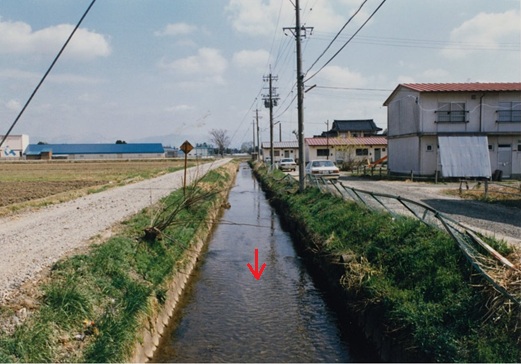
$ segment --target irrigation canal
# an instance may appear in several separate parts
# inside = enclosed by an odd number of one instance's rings
[[[326,294],[315,283],[295,251],[289,234],[282,229],[276,214],[266,199],[251,170],[246,164],[242,164],[238,173],[235,187],[230,192],[229,201],[232,207],[225,212],[219,225],[215,230],[193,278],[183,295],[180,305],[167,329],[152,361],[157,362],[348,362],[375,361],[373,355],[354,342],[353,328],[341,320],[332,309]],[[254,266],[254,251],[257,247],[258,251],[259,270],[264,262],[266,266],[260,279],[256,281],[246,264]]]

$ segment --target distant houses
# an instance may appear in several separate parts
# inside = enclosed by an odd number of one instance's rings
[[[347,138],[368,137],[377,135],[381,128],[377,127],[373,119],[365,119],[361,120],[334,120],[331,129],[322,133],[321,137],[336,137]]]
[[[136,159],[159,158],[164,158],[165,154],[163,146],[159,143],[127,143],[122,144],[30,144],[25,151],[26,158],[30,160],[45,159],[91,160],[110,159]]]
[[[51,144],[41,142],[37,144],[29,144],[29,135],[10,135],[3,144],[0,150],[0,160],[7,160],[23,159],[32,160],[115,160],[169,158],[180,158],[184,157],[184,153],[177,147],[165,147],[160,143],[129,143],[119,140],[115,144],[107,143],[70,143]],[[188,155],[188,158],[207,159],[214,158],[215,154],[213,145],[205,143],[196,143],[194,147]],[[4,137],[0,136],[0,140]]]
[[[521,178],[521,82],[503,83],[404,83],[397,86],[383,104],[387,109],[387,127],[384,132],[372,119],[335,119],[330,129],[312,137],[304,138],[304,160],[329,159],[345,166],[360,163],[373,164],[387,158],[388,173],[395,175],[436,176],[466,178],[489,178],[496,174],[506,178]],[[164,147],[157,143],[75,144],[30,144],[28,135],[11,135],[0,148],[0,159],[69,159],[73,160],[183,157],[183,153],[177,148]],[[298,160],[299,150],[297,140],[273,142],[274,162],[286,157]],[[215,147],[202,143],[195,146],[188,156],[192,158],[214,158]],[[261,155],[264,160],[271,155],[271,142],[262,142]]]
[[[29,136],[24,134],[19,135],[9,135],[4,142],[0,147],[0,159],[6,159],[21,158],[26,149],[29,144]],[[0,135],[0,141],[4,139],[4,135]]]
[[[293,158],[294,160],[298,160],[298,141],[281,141],[279,142],[273,142],[274,156],[274,161],[276,162],[283,158]],[[266,142],[261,143],[262,154],[264,158],[270,157],[271,143]]]
[[[340,165],[351,166],[362,163],[368,164],[379,160],[387,155],[387,140],[385,136],[372,136],[370,137],[348,137],[325,138],[323,137],[305,138],[306,154],[306,160],[327,159],[331,160]]]

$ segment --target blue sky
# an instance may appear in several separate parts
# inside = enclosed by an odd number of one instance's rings
[[[296,67],[294,38],[281,28],[294,26],[294,9],[291,0],[97,0],[81,27],[22,117],[13,132],[29,134],[32,142],[72,142],[156,141],[178,146],[186,139],[194,143],[207,142],[209,129],[227,129],[235,148],[252,139],[252,125],[255,109],[259,109],[262,141],[269,140],[269,115],[262,102],[262,95],[268,93],[263,77],[271,73],[279,79],[274,83],[280,96],[279,107],[275,109],[275,121],[282,123],[282,140],[296,140],[292,130],[298,129],[294,86]],[[386,110],[382,105],[393,89],[401,82],[521,82],[521,20],[519,0],[432,0],[389,0],[338,56],[306,83],[306,88],[317,85],[305,95],[305,136],[311,136],[325,130],[327,120],[364,118],[373,119],[382,128],[386,127]],[[91,0],[0,0],[0,135],[6,132]],[[302,22],[314,30],[303,42],[303,67],[309,77],[322,67],[378,6],[382,0],[369,0],[324,56],[310,69],[312,64],[364,0],[300,0]]]

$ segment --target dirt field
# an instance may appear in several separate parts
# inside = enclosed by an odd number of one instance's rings
[[[40,162],[0,162],[0,207],[23,203],[38,199],[43,199],[60,194],[60,202],[68,200],[67,193],[82,190],[88,194],[88,188],[107,186],[123,185],[128,182],[154,177],[182,168],[183,162],[166,160],[135,161],[66,162],[62,161]],[[71,194],[71,198],[79,195]],[[41,201],[44,205],[46,201]]]
[[[75,251],[90,246],[93,238],[110,236],[112,227],[121,221],[135,214],[145,207],[152,205],[160,199],[181,186],[183,182],[183,171],[164,173],[171,167],[180,163],[165,162],[161,163],[147,162],[143,164],[114,164],[110,169],[108,164],[100,163],[39,165],[33,169],[30,164],[20,166],[0,164],[0,168],[27,175],[26,179],[35,174],[43,174],[48,181],[64,175],[70,176],[64,184],[70,188],[75,187],[73,181],[93,182],[106,181],[131,181],[136,183],[115,184],[117,187],[71,199],[66,202],[48,205],[37,209],[31,209],[0,217],[0,307],[3,299],[26,283],[31,287],[38,279],[38,273],[49,267],[60,258]],[[228,162],[227,158],[210,163],[202,164],[188,170],[187,183],[205,174],[208,170],[216,168]],[[144,179],[144,173],[161,176],[138,181],[138,178]],[[15,194],[23,190],[22,180],[20,184]],[[89,175],[103,176],[89,180]],[[53,168],[60,172],[50,172]],[[41,189],[37,184],[36,190]]]

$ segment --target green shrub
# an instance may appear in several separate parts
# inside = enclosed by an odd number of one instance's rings
[[[301,233],[297,240],[312,240],[318,254],[354,256],[353,260],[346,264],[346,271],[340,282],[352,298],[351,307],[360,311],[370,308],[375,312],[383,312],[382,324],[402,347],[417,353],[425,360],[448,362],[517,362],[521,360],[521,335],[519,306],[496,313],[493,319],[485,319],[491,315],[486,304],[492,298],[478,286],[487,285],[475,275],[456,243],[447,233],[426,225],[418,220],[402,217],[395,218],[389,214],[371,211],[350,201],[345,201],[330,194],[323,194],[316,188],[308,188],[302,193],[288,194],[284,185],[263,171],[258,169],[258,174],[271,197],[279,206],[288,220],[297,225]],[[489,239],[489,243],[504,254],[512,249],[503,243],[494,242]]]
[[[145,210],[125,222],[123,231],[102,244],[93,246],[88,253],[74,256],[58,262],[52,267],[50,281],[42,288],[43,296],[41,307],[11,334],[0,333],[0,362],[18,361],[27,362],[51,362],[60,361],[75,362],[127,362],[136,342],[138,330],[142,317],[150,311],[149,305],[151,298],[157,298],[158,304],[164,304],[166,296],[165,284],[178,267],[178,261],[191,243],[198,228],[206,221],[211,206],[218,197],[215,193],[203,201],[180,210],[177,222],[169,225],[155,241],[144,240],[144,230],[149,224],[157,206]],[[87,334],[82,345],[85,350],[76,352],[64,352],[60,348],[59,338],[75,341],[74,337],[85,333],[84,320],[94,321],[96,330]],[[222,168],[212,171],[200,181],[204,183],[210,183],[214,189],[220,190],[232,176]],[[160,207],[176,209],[176,201],[183,199],[183,191],[179,190],[164,198]]]

